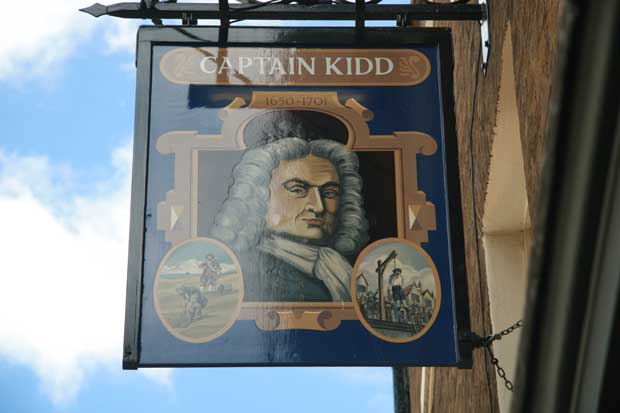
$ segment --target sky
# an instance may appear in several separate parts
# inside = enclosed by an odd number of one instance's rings
[[[56,413],[129,411],[135,408],[148,412],[199,411],[306,412],[326,411],[393,412],[392,375],[390,368],[284,368],[146,369],[125,372],[121,368],[126,273],[135,85],[134,49],[136,22],[103,17],[98,20],[76,11],[91,4],[93,0],[29,1],[27,7],[19,1],[2,2],[3,20],[0,31],[0,234],[0,412],[45,412]]]

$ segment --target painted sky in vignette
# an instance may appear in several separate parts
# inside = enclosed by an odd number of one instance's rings
[[[0,312],[4,321],[0,327],[0,411],[22,412],[126,411],[137,407],[151,412],[201,408],[274,412],[290,410],[293,405],[297,412],[332,411],[393,411],[391,369],[369,368],[300,368],[204,369],[121,371],[120,366],[126,251],[131,145],[135,80],[133,58],[136,23],[110,19],[88,20],[73,12],[91,1],[69,0],[62,3],[36,0],[28,5],[35,10],[29,24],[10,21],[0,31],[4,44],[0,49],[0,124],[4,125],[0,138],[0,226],[5,230],[0,249],[12,252],[4,257],[0,272]],[[68,251],[80,250],[81,266],[69,263]],[[88,279],[80,272],[82,267],[98,269]],[[7,15],[16,15],[18,5],[10,4]],[[32,225],[39,235],[23,234]],[[111,317],[105,307],[115,307]]]

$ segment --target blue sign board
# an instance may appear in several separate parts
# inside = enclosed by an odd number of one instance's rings
[[[446,29],[368,29],[360,40],[350,29],[306,28],[302,29],[234,28],[223,42],[217,28],[199,27],[140,28],[138,39],[138,75],[131,228],[124,367],[292,365],[319,366],[469,366],[471,349],[460,339],[469,329],[452,90],[451,34]]]

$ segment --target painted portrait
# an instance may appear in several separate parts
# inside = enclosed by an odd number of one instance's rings
[[[232,172],[232,183],[209,232],[211,236],[225,243],[237,253],[246,274],[245,297],[247,301],[321,302],[338,301],[351,301],[350,286],[352,262],[368,240],[368,224],[365,214],[362,195],[362,179],[359,174],[358,156],[339,141],[346,140],[346,127],[334,118],[318,112],[308,114],[298,111],[287,111],[256,118],[244,128],[245,141],[254,146],[244,152]]]

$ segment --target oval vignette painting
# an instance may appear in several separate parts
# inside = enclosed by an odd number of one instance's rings
[[[154,301],[157,314],[168,331],[181,340],[192,342],[205,342],[215,339],[227,331],[238,317],[243,299],[243,278],[239,262],[233,252],[221,242],[207,238],[195,238],[177,245],[163,258],[157,273],[154,290]]]
[[[352,282],[355,300],[355,309],[364,327],[374,335],[384,340],[394,342],[405,342],[414,340],[424,335],[434,322],[440,306],[440,288],[437,270],[430,256],[419,246],[404,239],[388,238],[373,243],[364,249],[360,255],[353,270],[355,275]]]

